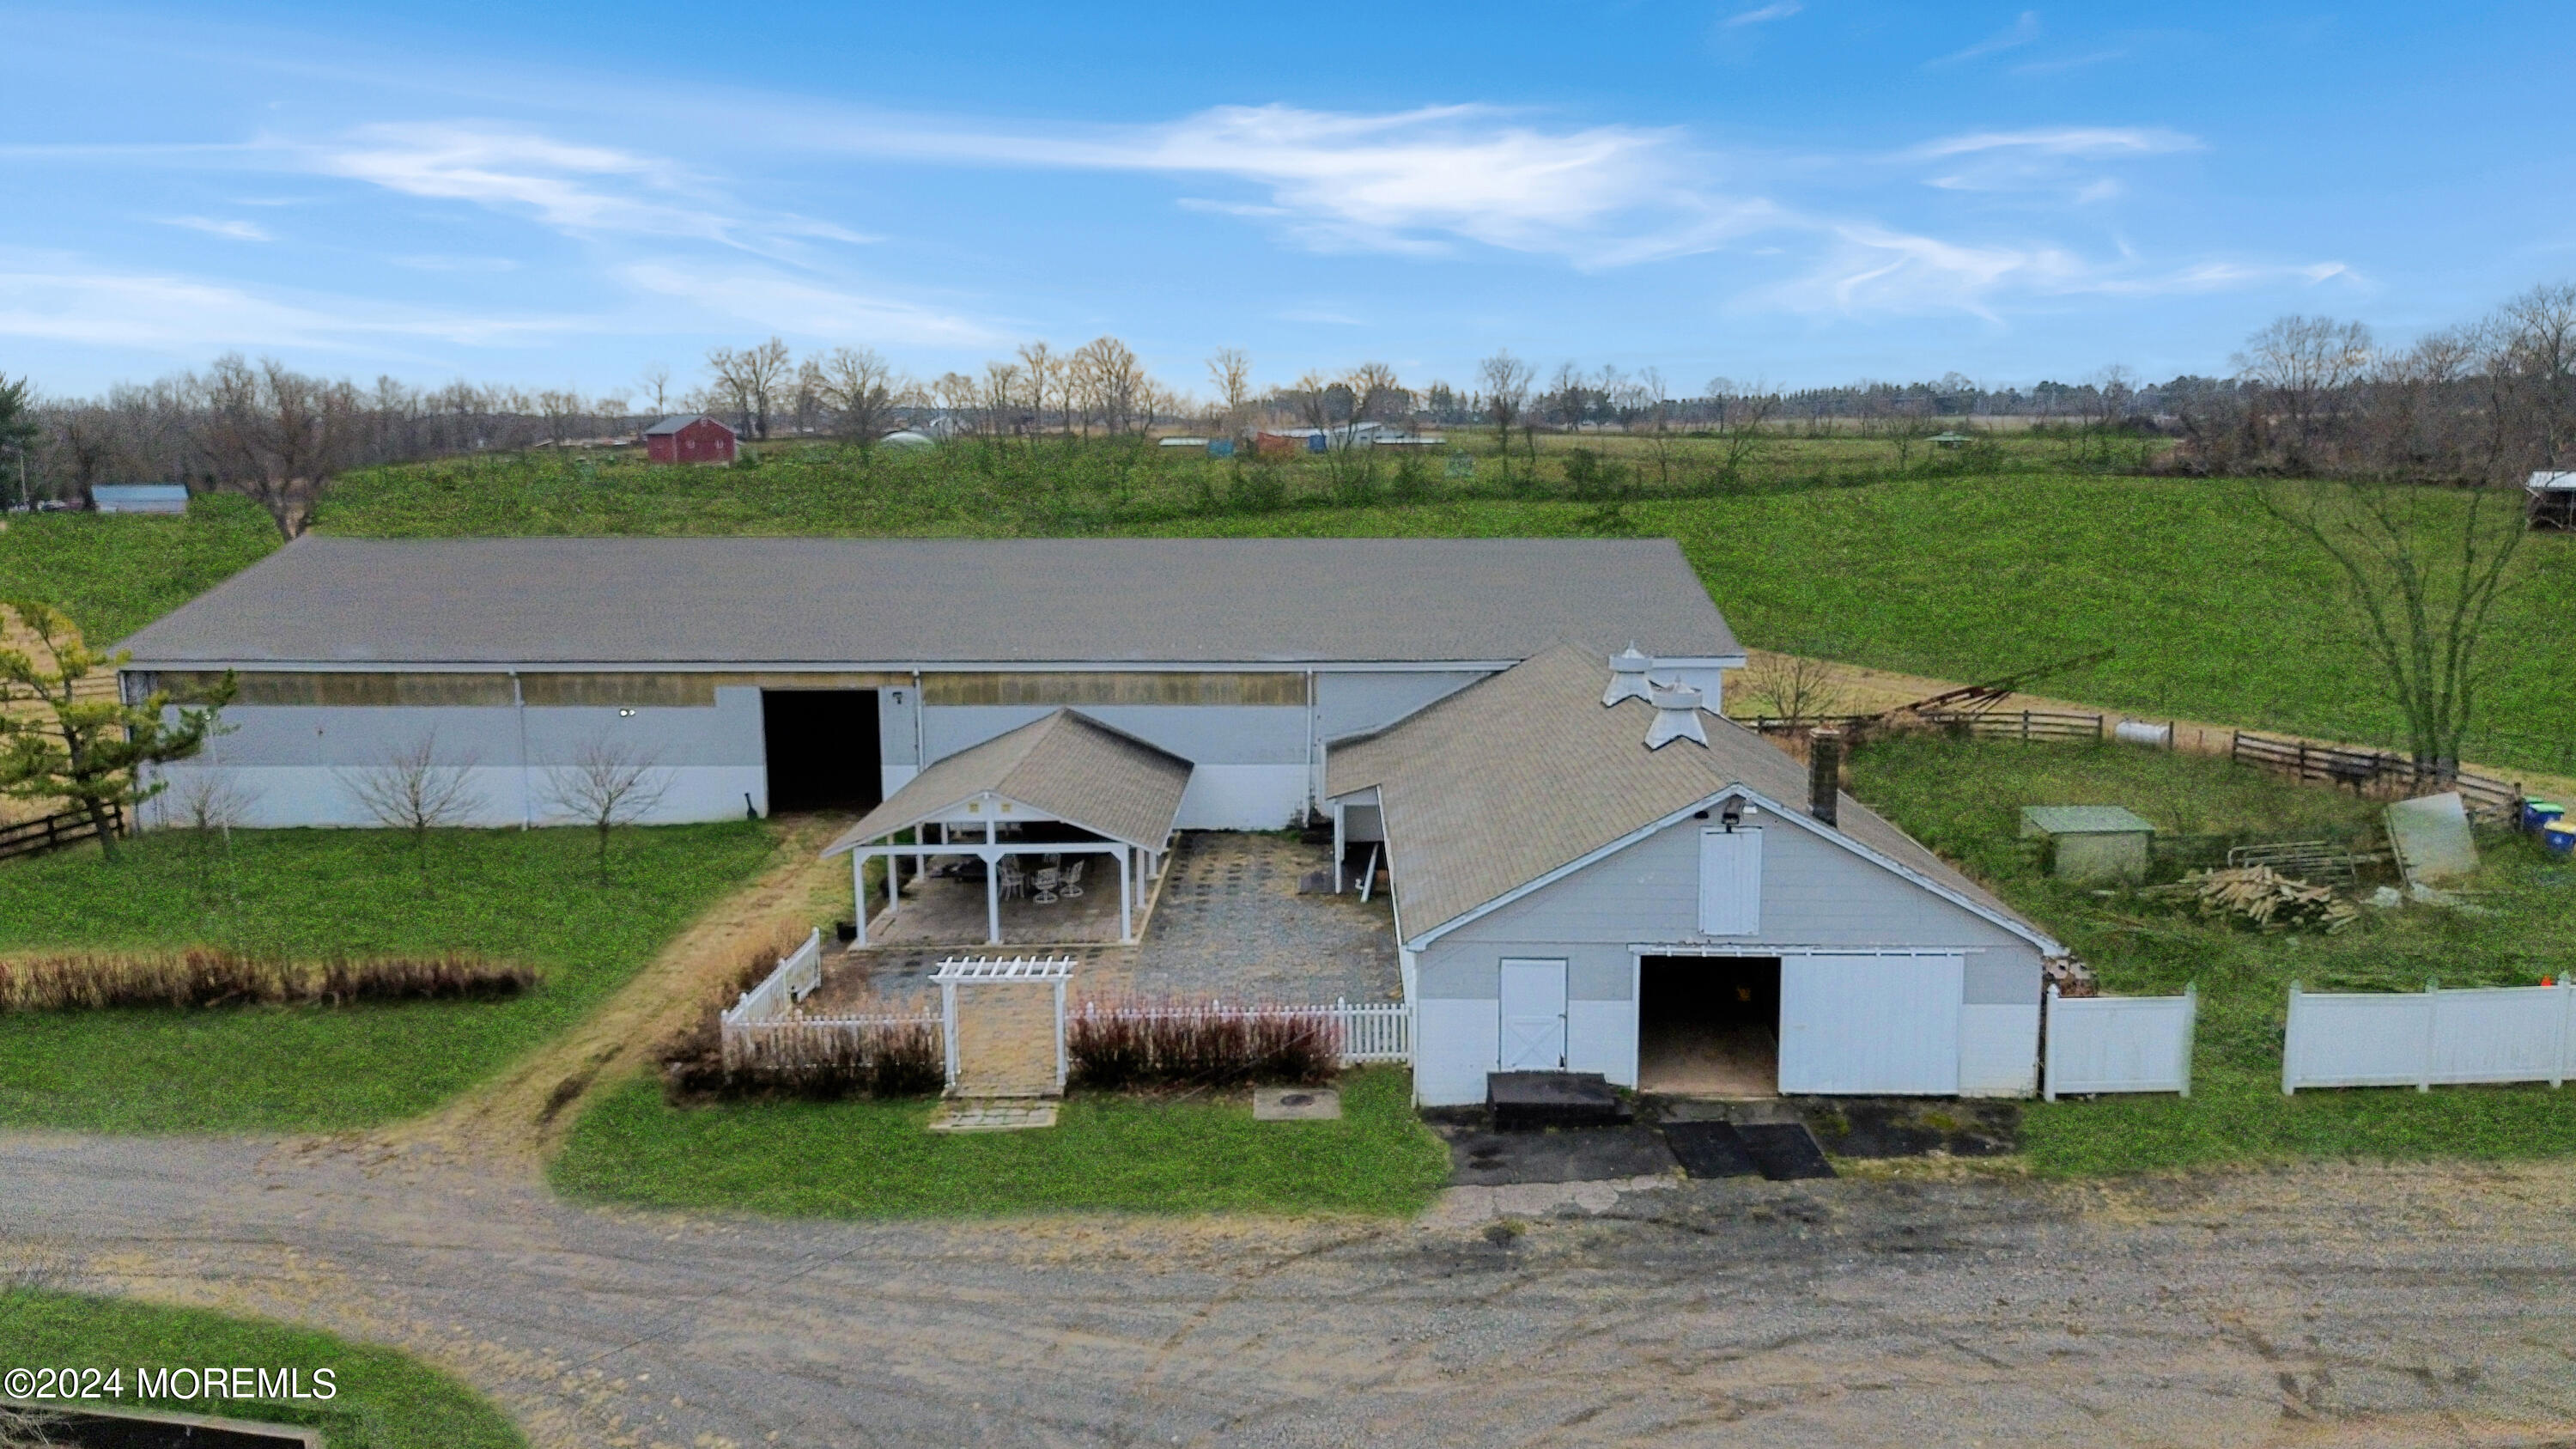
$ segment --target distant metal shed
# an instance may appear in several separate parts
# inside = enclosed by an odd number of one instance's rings
[[[2138,880],[2146,874],[2154,828],[2151,822],[2119,806],[2028,806],[2022,810],[2022,837],[2046,840],[2051,854],[2050,873],[2071,880]]]
[[[92,507],[99,513],[120,514],[129,513],[182,514],[186,512],[189,494],[185,486],[177,484],[104,484],[91,487]]]

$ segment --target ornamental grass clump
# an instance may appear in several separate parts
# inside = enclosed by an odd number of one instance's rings
[[[1149,1086],[1228,1086],[1249,1083],[1315,1083],[1330,1079],[1339,1060],[1338,1032],[1330,1017],[1316,1013],[1204,1008],[1128,1008],[1087,1009],[1067,1017],[1065,1044],[1071,1083],[1104,1091]]]
[[[450,1000],[500,1000],[523,994],[538,985],[539,976],[531,967],[455,953],[421,957],[363,958],[335,957],[317,961],[248,956],[217,948],[196,948],[174,952],[130,953],[94,952],[0,959],[0,1011],[47,1011],[142,1007],[199,1008],[244,1005],[343,1005],[363,1001]]]

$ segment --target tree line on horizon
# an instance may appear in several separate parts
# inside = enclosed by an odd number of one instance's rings
[[[2393,349],[2379,346],[2364,323],[2285,316],[2248,338],[2225,378],[2188,375],[2152,384],[2115,365],[2079,382],[1988,388],[1954,372],[1932,381],[1789,389],[1715,376],[1693,392],[1673,386],[1657,368],[1559,366],[1545,378],[1506,349],[1481,361],[1470,383],[1409,386],[1382,362],[1261,387],[1243,350],[1225,347],[1206,361],[1206,396],[1167,386],[1114,336],[1064,351],[1037,340],[973,373],[910,378],[868,347],[837,347],[798,358],[782,339],[710,350],[700,379],[684,388],[658,363],[628,388],[598,395],[457,382],[426,389],[384,375],[370,385],[302,373],[274,359],[225,355],[207,367],[82,398],[41,397],[28,379],[0,379],[0,491],[19,507],[41,498],[83,507],[99,483],[155,481],[244,494],[261,503],[288,537],[301,531],[318,489],[350,468],[477,453],[626,441],[651,418],[699,411],[724,418],[747,439],[819,438],[863,448],[899,427],[988,440],[1131,437],[1174,427],[1223,433],[1300,426],[1352,442],[1355,423],[1489,429],[1507,455],[1516,429],[1533,453],[1538,432],[1718,437],[1731,450],[1783,435],[1891,437],[1901,452],[1932,433],[2011,420],[2094,435],[2125,432],[2173,439],[2156,466],[2198,473],[2495,483],[2576,460],[2576,284],[2538,286],[2480,318]]]

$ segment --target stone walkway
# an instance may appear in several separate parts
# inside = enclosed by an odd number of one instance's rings
[[[1231,834],[1189,835],[1175,853],[1154,922],[1137,956],[1132,985],[1137,996],[1296,1004],[1400,1000],[1401,982],[1390,902],[1383,896],[1363,905],[1355,895],[1297,895],[1300,877],[1329,866],[1330,850],[1279,835]]]

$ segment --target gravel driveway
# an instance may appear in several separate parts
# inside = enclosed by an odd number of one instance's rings
[[[1633,1445],[2516,1444],[2563,1438],[2576,1423],[2576,1170],[2303,1168],[2131,1187],[2042,1187],[2014,1181],[1711,1183],[1628,1193],[1601,1215],[1513,1225],[1067,1219],[986,1225],[802,1223],[672,1217],[574,1208],[487,1164],[351,1145],[0,1136],[0,1246],[72,1263],[75,1285],[293,1318],[411,1348],[497,1396],[543,1445]]]

